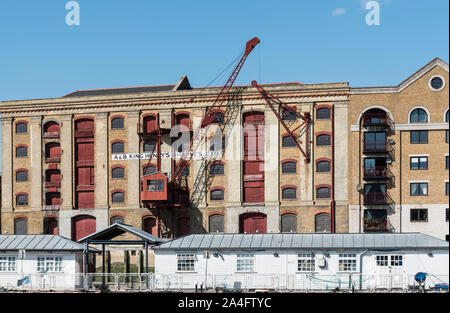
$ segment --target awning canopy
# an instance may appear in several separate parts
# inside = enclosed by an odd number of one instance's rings
[[[113,244],[116,242],[112,239],[127,232],[132,234],[140,238],[142,242],[146,242],[150,244],[156,244],[165,242],[165,240],[154,236],[144,231],[129,225],[117,223],[115,223],[105,228],[80,239],[78,242],[82,243],[86,242],[95,244],[97,242],[104,242],[109,241],[109,244]],[[116,243],[123,242],[124,241],[119,241]]]

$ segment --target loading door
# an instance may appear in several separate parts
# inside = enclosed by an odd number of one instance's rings
[[[95,217],[87,215],[80,215],[82,216],[77,216],[72,219],[72,240],[77,241],[80,239],[93,233],[96,231],[96,221]]]
[[[240,233],[266,233],[267,231],[267,217],[265,214],[261,213],[245,213],[241,215],[240,216]]]

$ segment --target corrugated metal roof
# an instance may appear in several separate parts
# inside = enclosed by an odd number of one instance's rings
[[[133,234],[151,243],[161,243],[167,241],[157,237],[156,237],[144,231],[132,226],[118,223],[115,223],[103,229],[98,231],[78,240],[81,243],[87,240],[110,240],[124,233],[128,232]]]
[[[58,235],[0,235],[0,251],[13,251],[17,250],[38,251],[67,251],[65,250],[76,251],[83,250],[84,246],[66,238]]]
[[[222,234],[212,233],[210,234],[200,234],[190,235],[173,240],[154,247],[154,249],[168,249],[172,250],[195,249],[199,250],[206,249],[353,249],[357,248],[368,249],[387,249],[410,248],[449,248],[449,242],[420,233],[366,234],[294,234],[290,233],[286,234]]]

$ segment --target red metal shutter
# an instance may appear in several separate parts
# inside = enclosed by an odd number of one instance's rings
[[[144,118],[144,132],[149,133],[153,132],[153,131],[157,130],[157,122],[156,117],[152,116],[148,116]]]
[[[57,220],[54,218],[45,218],[44,223],[44,234],[58,234]]]
[[[92,191],[78,191],[77,194],[77,205],[78,209],[92,209],[95,207],[95,203],[94,192]]]
[[[188,114],[178,114],[176,118],[176,124],[179,125],[183,125],[190,129],[190,119]]]
[[[77,241],[80,239],[93,233],[96,231],[96,221],[95,217],[87,215],[80,215],[82,216],[77,216],[73,218],[72,231],[72,240]]]
[[[261,213],[245,213],[240,216],[240,233],[266,233],[267,231],[267,218],[265,214]]]
[[[158,235],[158,231],[157,226],[156,219],[152,217],[148,217],[143,219],[143,230],[148,233],[152,234],[152,235],[157,237]]]

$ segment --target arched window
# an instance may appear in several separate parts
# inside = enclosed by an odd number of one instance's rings
[[[112,203],[124,203],[124,193],[120,191],[116,191],[118,192],[113,192],[112,195]]]
[[[115,223],[120,224],[124,224],[124,218],[120,216],[115,216],[111,217],[110,221],[110,225],[117,224]]]
[[[296,162],[291,161],[287,161],[287,162],[282,163],[282,172],[283,174],[296,173]]]
[[[45,123],[44,128],[43,134],[43,138],[58,138],[59,136],[59,124],[55,121],[49,121]]]
[[[124,153],[124,143],[122,142],[114,142],[111,147],[112,149],[112,153]]]
[[[16,172],[16,182],[21,182],[28,181],[28,171],[22,170]]]
[[[21,122],[20,122],[16,124],[15,127],[16,134],[26,134],[27,132],[27,123]]]
[[[45,145],[45,157],[50,160],[46,160],[49,161],[57,161],[61,156],[61,151],[60,144],[57,142],[50,142]]]
[[[287,187],[282,189],[282,199],[295,199],[297,198],[296,193],[296,189],[292,187]]]
[[[143,127],[144,133],[151,133],[157,130],[157,121],[155,116],[149,115],[151,116],[148,116],[144,117],[143,122]]]
[[[49,206],[59,206],[61,203],[61,194],[58,192],[47,192],[45,195],[45,204]]]
[[[282,139],[282,147],[294,147],[296,146],[295,142],[290,135],[285,135]]]
[[[220,163],[212,163],[210,167],[210,175],[213,176],[220,175],[224,175],[224,165]]]
[[[25,218],[16,218],[14,221],[14,234],[17,235],[26,235],[28,232],[28,226],[27,219]]]
[[[219,232],[224,232],[224,216],[220,214],[214,214],[209,217],[209,231],[210,233]]]
[[[224,113],[222,112],[217,112],[214,117],[214,119],[213,123],[220,124],[224,122]]]
[[[281,231],[284,232],[296,232],[297,230],[297,217],[296,215],[291,213],[286,213],[288,214],[283,214],[281,217]]]
[[[112,169],[112,178],[115,179],[124,178],[125,170],[123,167],[115,167],[113,168]]]
[[[328,187],[320,187],[316,189],[316,198],[321,199],[327,199],[331,198],[331,189]]]
[[[152,140],[149,140],[144,142],[143,149],[144,152],[156,152],[156,151],[155,144],[156,146],[156,141]]]
[[[331,110],[329,108],[325,108],[325,107],[323,108],[318,108],[316,111],[316,119],[330,119],[331,115]]]
[[[27,150],[28,150],[26,146],[20,146],[16,148],[16,157],[27,157]]]
[[[331,163],[328,161],[320,161],[316,163],[316,171],[319,172],[330,172],[331,167]]]
[[[124,119],[120,117],[116,117],[111,120],[111,128],[114,129],[123,129],[124,127]]]
[[[20,194],[19,193],[16,197],[16,205],[19,206],[27,206],[28,204],[28,195],[24,193]]]
[[[315,216],[315,232],[323,232],[327,233],[330,232],[331,227],[330,216],[328,213],[320,213]]]
[[[449,110],[447,110],[445,116],[445,122],[448,123],[449,123]]]
[[[211,201],[217,201],[224,200],[224,190],[220,189],[212,189],[210,193],[210,197]]]
[[[58,223],[56,218],[54,217],[46,217],[44,218],[43,233],[46,234],[58,234]]]
[[[425,110],[420,108],[419,108],[412,110],[410,117],[410,122],[413,123],[427,123],[428,121],[428,116]]]
[[[282,120],[289,121],[295,121],[297,118],[296,112],[293,110],[287,109],[283,109],[282,114]]]
[[[144,216],[142,219],[142,228],[144,231],[157,237],[158,235],[158,227],[157,222],[155,217],[151,216]]]
[[[331,145],[331,136],[326,134],[320,134],[322,135],[318,135],[317,138],[316,145],[319,146],[327,146]]]

